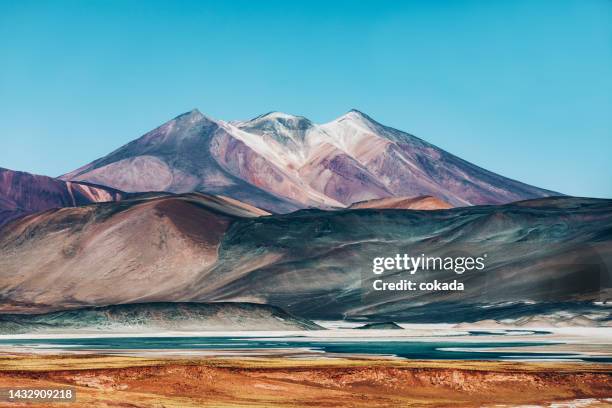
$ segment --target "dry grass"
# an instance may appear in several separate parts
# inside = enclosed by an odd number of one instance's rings
[[[104,407],[403,407],[457,407],[502,404],[541,404],[545,402],[586,398],[602,399],[612,397],[612,372],[609,366],[601,364],[481,362],[477,361],[416,361],[369,359],[298,359],[276,358],[226,359],[160,359],[140,357],[89,355],[5,355],[0,358],[0,387],[76,387],[77,403],[71,406]]]

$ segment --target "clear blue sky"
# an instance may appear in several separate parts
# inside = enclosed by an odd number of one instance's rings
[[[317,122],[326,122],[355,107],[381,122],[412,133],[482,167],[528,183],[574,195],[612,197],[612,2],[607,0],[543,1],[253,1],[54,1],[0,0],[0,166],[56,176],[100,157],[178,114],[196,107],[204,113],[220,119],[246,119],[271,110],[304,115]]]

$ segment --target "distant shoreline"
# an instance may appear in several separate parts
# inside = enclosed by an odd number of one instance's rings
[[[0,336],[0,354],[10,355],[17,353],[35,354],[43,356],[56,355],[76,356],[89,354],[144,357],[160,359],[187,358],[286,358],[335,359],[358,358],[411,361],[429,359],[437,361],[459,360],[552,362],[581,361],[590,364],[612,364],[610,328],[542,328],[542,330],[464,324],[459,327],[446,324],[418,325],[401,324],[401,330],[357,330],[353,327],[338,327],[342,322],[318,322],[328,326],[328,330],[276,331],[192,331],[111,333],[84,331],[11,335]]]

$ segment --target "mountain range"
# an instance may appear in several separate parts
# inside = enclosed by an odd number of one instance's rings
[[[271,304],[305,318],[338,319],[380,319],[400,321],[423,319],[465,321],[479,317],[496,318],[496,311],[507,317],[509,304],[526,311],[578,303],[584,311],[586,302],[594,315],[608,310],[594,305],[610,298],[612,251],[612,200],[552,197],[503,205],[476,206],[432,211],[385,209],[302,210],[284,215],[265,215],[254,209],[199,192],[181,195],[161,194],[33,214],[7,224],[0,231],[0,301],[2,312],[36,313],[90,306],[151,302],[245,302]],[[410,278],[417,282],[460,280],[465,284],[464,292],[420,292],[373,293],[372,282],[380,277],[372,273],[372,259],[400,253],[425,254],[429,256],[488,255],[485,272],[422,271]],[[396,279],[392,273],[384,279]]]
[[[556,319],[577,315],[601,325],[611,319],[606,305],[610,297],[612,253],[612,200],[568,197],[500,176],[467,162],[412,135],[385,126],[355,110],[321,126],[305,118],[274,112],[246,121],[227,122],[212,119],[195,110],[179,116],[98,160],[57,178],[0,169],[0,313],[46,313],[79,308],[77,321],[100,313],[86,308],[141,303],[140,314],[162,302],[164,313],[172,313],[166,302],[180,303],[188,309],[203,303],[267,304],[304,318],[400,321],[474,321],[484,319],[517,319],[546,313]],[[431,291],[386,293],[373,292],[372,259],[406,253],[433,256],[488,256],[486,272],[459,274],[435,269],[409,277],[416,282],[461,282],[466,288],[460,293]],[[277,316],[249,309],[243,316]],[[403,276],[391,273],[385,279],[398,280]],[[48,324],[34,317],[27,324]],[[21,324],[11,317],[6,327]]]
[[[160,191],[183,193],[196,191],[227,196],[276,213],[285,213],[304,208],[343,208],[360,201],[392,197],[411,197],[431,195],[454,206],[497,204],[560,194],[515,181],[480,168],[412,135],[383,125],[361,112],[353,110],[326,124],[318,125],[304,117],[272,112],[247,121],[225,121],[213,119],[194,110],[179,116],[105,156],[60,177],[64,181],[87,182],[107,186],[127,192]]]

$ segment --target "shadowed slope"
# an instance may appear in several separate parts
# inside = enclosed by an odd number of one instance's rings
[[[433,320],[476,318],[495,311],[495,305],[528,301],[536,303],[596,301],[610,298],[612,251],[612,200],[552,198],[550,204],[532,208],[523,203],[517,205],[468,207],[441,211],[369,210],[325,212],[313,210],[234,223],[225,235],[215,273],[192,286],[195,299],[265,301],[309,317],[384,316],[392,320],[414,319]],[[466,285],[463,292],[428,291],[372,293],[372,282],[380,277],[372,273],[372,262],[375,257],[390,257],[405,253],[415,256],[488,256],[484,272],[472,271],[460,275],[450,271],[421,271],[410,277],[417,283],[438,280],[448,282],[456,279]],[[391,271],[383,276],[388,282],[399,277]],[[538,312],[536,306],[527,313]]]

